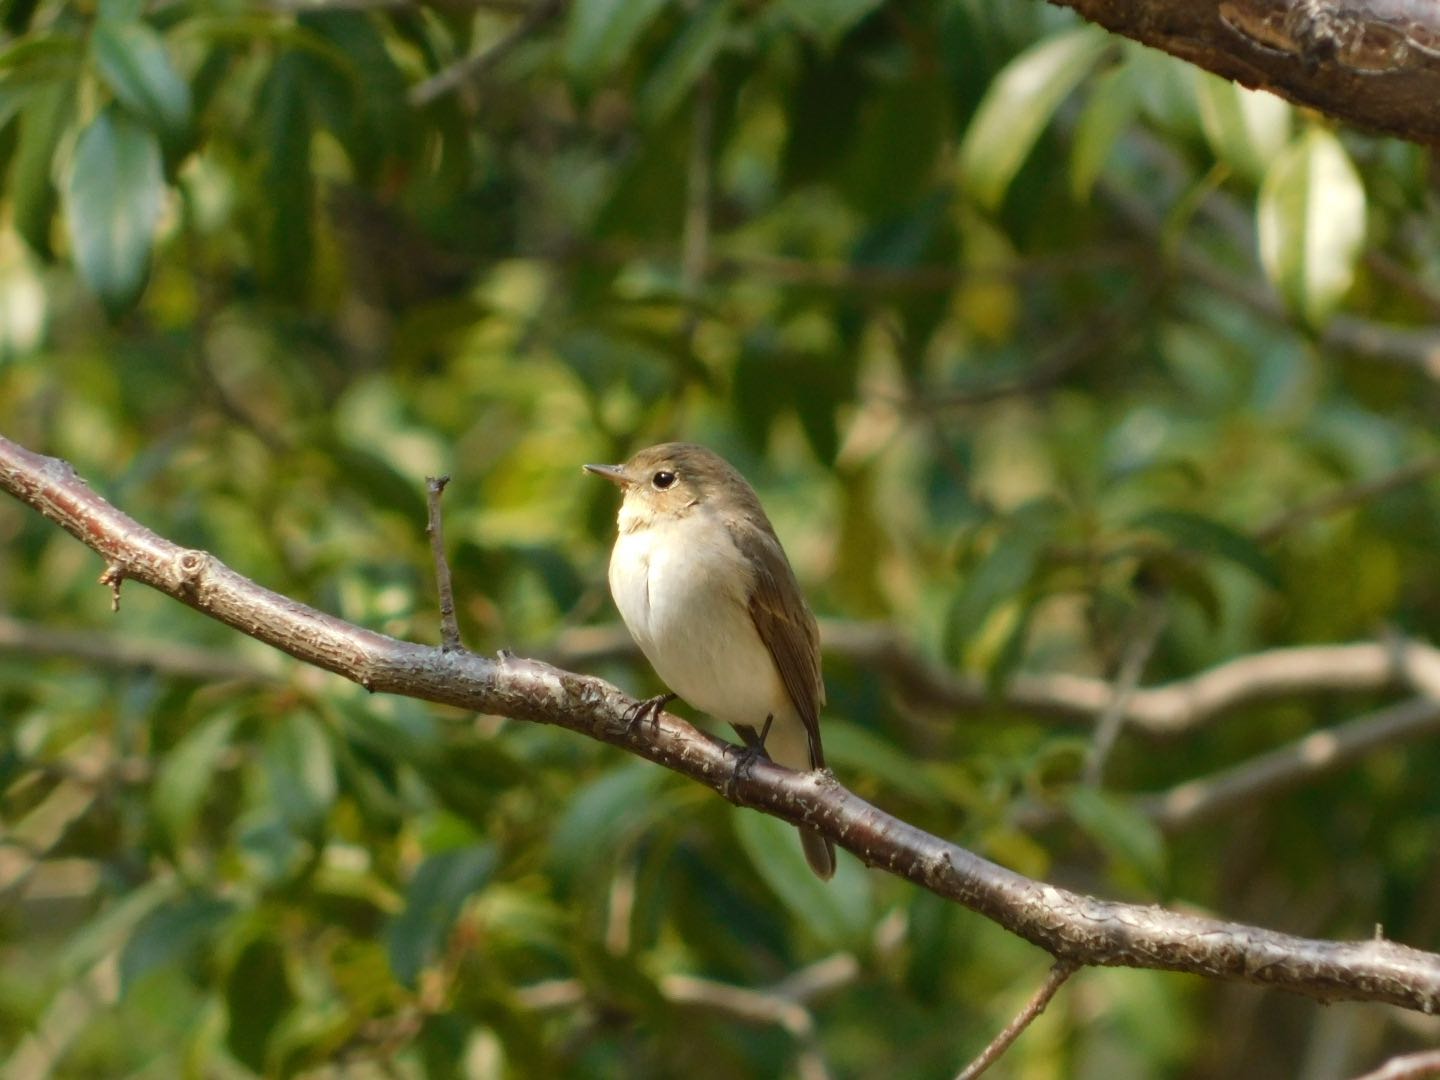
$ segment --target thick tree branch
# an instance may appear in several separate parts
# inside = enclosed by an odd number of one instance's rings
[[[1382,940],[1339,942],[1310,940],[1239,924],[1079,895],[1021,876],[882,812],[822,773],[796,774],[762,760],[741,771],[733,747],[666,713],[653,725],[627,723],[624,713],[636,703],[607,682],[505,654],[496,659],[404,642],[355,626],[263,588],[204,552],[180,547],[139,524],[100,498],[62,461],[43,457],[0,437],[0,486],[77,537],[131,579],[146,584],[261,641],[375,691],[396,693],[471,710],[560,726],[632,752],[711,788],[732,802],[817,829],[863,860],[976,911],[1059,958],[1080,965],[1132,966],[1180,971],[1283,988],[1324,1000],[1373,1000],[1431,1013],[1440,1010],[1440,956]]]
[[[1265,90],[1351,123],[1427,145],[1440,137],[1440,5],[1428,0],[1052,0],[1109,29],[1247,86]]]

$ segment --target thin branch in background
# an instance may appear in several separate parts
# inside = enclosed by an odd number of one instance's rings
[[[1440,1077],[1440,1050],[1430,1050],[1393,1058],[1377,1069],[1355,1078],[1353,1080],[1423,1080],[1421,1078]]]
[[[1021,1011],[972,1062],[958,1074],[957,1080],[973,1080],[985,1072],[1015,1041],[1018,1037],[1044,1010],[1059,989],[1077,968],[1075,964],[1060,959],[1051,968],[1044,982]]]
[[[749,1022],[779,1026],[797,1038],[809,1038],[814,1032],[814,1020],[805,1005],[854,983],[860,975],[860,964],[852,953],[840,952],[806,966],[767,989],[757,990],[678,973],[660,977],[659,988],[667,1000],[713,1008]],[[540,1012],[583,1006],[589,1000],[585,985],[579,979],[556,979],[542,981],[517,989],[516,998],[525,1007]]]
[[[1420,696],[1336,726],[1310,733],[1295,742],[1250,759],[1227,770],[1181,784],[1165,794],[1138,799],[1139,806],[1160,828],[1173,832],[1246,803],[1251,803],[1345,767],[1369,752],[1440,734],[1440,699]]]
[[[1383,251],[1371,250],[1364,254],[1363,259],[1368,268],[1384,281],[1422,303],[1429,309],[1433,317],[1440,318],[1440,290],[1405,267],[1398,261]]]
[[[281,681],[280,664],[256,664],[227,651],[171,642],[139,639],[118,633],[50,628],[0,613],[0,652],[39,658],[56,657],[70,659],[103,668],[151,670],[166,676],[208,682],[272,683]]]
[[[446,555],[443,532],[443,516],[441,512],[441,498],[450,478],[446,476],[426,477],[428,517],[427,526],[435,567],[436,582],[440,606],[442,646],[446,651],[462,649],[462,645],[455,608],[451,573]]]
[[[567,0],[537,0],[529,6],[520,21],[512,30],[489,47],[446,68],[412,87],[408,94],[409,105],[419,108],[427,106],[445,95],[455,91],[468,82],[479,80],[520,45],[537,29],[563,12]]]
[[[1362,716],[1333,727],[1309,733],[1298,740],[1205,777],[1185,781],[1164,793],[1136,796],[1132,805],[1161,828],[1174,833],[1314,780],[1349,765],[1369,753],[1440,734],[1440,698],[1418,697]],[[1059,806],[1033,804],[1019,808],[1010,819],[1020,829],[1039,829],[1055,824],[1067,815]]]
[[[1145,597],[1136,616],[1136,625],[1127,642],[1111,692],[1111,697],[1098,719],[1083,771],[1082,784],[1099,788],[1103,778],[1104,767],[1124,724],[1127,704],[1136,692],[1141,678],[1168,621],[1167,598],[1163,594]]]
[[[1369,501],[1399,489],[1422,481],[1440,472],[1440,453],[1417,459],[1379,476],[1340,488],[1302,505],[1278,514],[1252,531],[1251,536],[1257,543],[1269,544],[1298,527]]]

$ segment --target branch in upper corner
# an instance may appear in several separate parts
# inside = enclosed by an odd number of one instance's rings
[[[1052,0],[1109,29],[1249,87],[1262,89],[1351,123],[1424,144],[1440,141],[1440,113],[1433,105],[1440,97],[1440,5],[1425,2],[1397,3],[1372,0],[1317,0],[1303,4],[1280,0],[1222,0],[1218,3],[1196,3],[1192,0]]]
[[[369,689],[565,728],[659,764],[741,805],[818,831],[864,862],[969,908],[1060,959],[1075,964],[1153,968],[1272,986],[1324,1000],[1375,1000],[1429,1013],[1440,1011],[1440,956],[1382,940],[1343,942],[1308,940],[1255,927],[1077,894],[1020,875],[902,821],[857,796],[824,772],[797,774],[764,760],[741,767],[738,749],[665,712],[646,725],[626,721],[636,702],[602,680],[503,654],[497,659],[403,642],[352,624],[263,588],[205,552],[181,547],[151,531],[106,502],[65,463],[35,454],[0,436],[0,486],[144,584],[309,664],[341,675]]]

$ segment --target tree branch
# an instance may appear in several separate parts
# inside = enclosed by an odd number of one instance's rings
[[[123,514],[89,488],[67,463],[38,455],[0,436],[0,486],[84,542],[132,580],[144,583],[246,634],[377,692],[391,692],[484,713],[556,725],[626,750],[705,785],[732,802],[819,830],[872,867],[878,867],[968,907],[1057,957],[1079,965],[1129,966],[1171,970],[1283,988],[1323,1000],[1378,1000],[1430,1013],[1440,1010],[1440,956],[1382,940],[1333,942],[1305,939],[1250,926],[1080,895],[1026,878],[888,815],[847,790],[827,773],[796,774],[763,760],[741,770],[735,748],[666,713],[654,725],[627,723],[626,712],[636,703],[605,681],[502,653],[497,659],[403,642],[354,625],[265,589],[205,552],[179,547]]]
[[[1440,97],[1440,6],[1428,0],[1132,0],[1052,0],[1109,29],[1252,88],[1265,89],[1287,99],[1357,125],[1425,144],[1440,140],[1440,112],[1433,105]]]

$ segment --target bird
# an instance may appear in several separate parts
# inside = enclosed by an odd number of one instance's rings
[[[584,470],[614,482],[624,493],[607,577],[612,596],[628,631],[671,694],[657,700],[656,708],[677,695],[696,709],[732,726],[749,748],[788,768],[802,772],[826,767],[819,724],[826,696],[821,668],[818,627],[781,544],[753,488],[735,468],[714,451],[695,443],[669,442],[642,449],[621,465],[584,464]],[[804,825],[799,827],[803,853],[812,871],[826,881],[834,875],[836,860],[833,842]]]

